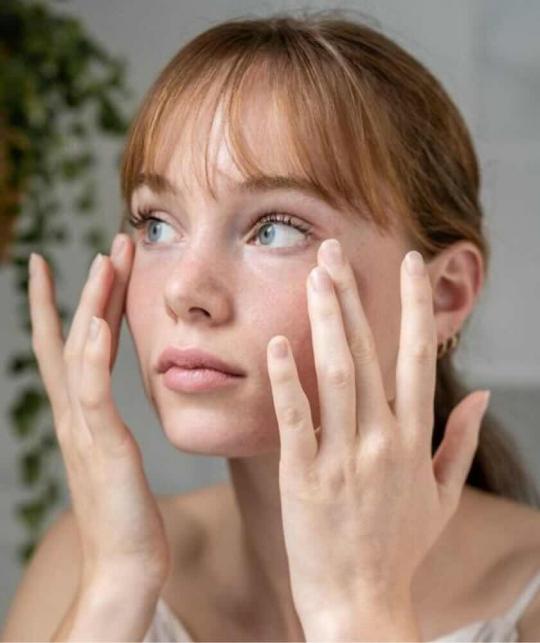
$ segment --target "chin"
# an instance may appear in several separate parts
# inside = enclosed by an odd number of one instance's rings
[[[250,431],[250,426],[244,421],[238,422],[210,416],[205,420],[204,415],[199,407],[193,414],[191,418],[189,413],[176,414],[176,417],[162,418],[161,424],[165,435],[171,445],[183,452],[202,455],[232,458],[249,457],[274,452],[279,453],[280,445],[278,427],[270,427],[265,431],[258,422]]]

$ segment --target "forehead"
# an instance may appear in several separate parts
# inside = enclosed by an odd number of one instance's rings
[[[194,167],[204,167],[203,159],[207,150],[208,156],[208,170],[210,182],[216,192],[217,201],[231,194],[240,196],[268,192],[294,191],[307,200],[317,199],[336,209],[337,205],[334,199],[295,167],[285,152],[286,146],[278,144],[267,127],[261,127],[261,123],[268,123],[267,119],[255,116],[257,108],[246,110],[249,115],[241,122],[250,150],[264,174],[246,175],[239,167],[233,157],[228,133],[223,121],[223,109],[218,108],[210,129],[207,141],[203,136],[192,135],[191,144],[186,145],[186,136],[179,138],[175,146],[169,146],[169,158],[161,161],[159,171],[141,172],[137,178],[135,185],[135,191],[150,189],[154,193],[182,200],[185,195],[193,194],[195,174]]]
[[[176,145],[171,149],[167,159],[162,163],[163,173],[169,183],[164,185],[169,188],[174,184],[182,186],[183,192],[190,192],[193,179],[200,179],[205,176],[218,193],[234,191],[250,192],[280,187],[292,189],[297,188],[310,192],[315,196],[322,196],[310,187],[310,181],[298,179],[303,173],[300,167],[295,168],[287,151],[289,147],[282,138],[282,128],[275,110],[271,110],[262,98],[261,92],[251,92],[249,101],[243,101],[240,121],[243,140],[249,149],[249,154],[256,162],[263,175],[253,176],[242,170],[235,159],[236,146],[232,146],[228,125],[225,121],[223,101],[216,109],[211,121],[202,122],[199,127],[196,119],[191,119],[179,137]]]

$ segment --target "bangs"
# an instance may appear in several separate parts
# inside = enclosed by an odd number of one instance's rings
[[[224,136],[231,157],[243,180],[254,184],[288,187],[295,183],[352,219],[365,219],[386,232],[397,219],[389,214],[400,209],[399,185],[389,164],[385,142],[391,134],[391,126],[382,109],[377,109],[376,120],[369,105],[381,104],[367,78],[360,88],[343,58],[324,41],[306,43],[293,31],[289,38],[257,42],[254,36],[248,44],[237,37],[232,43],[223,38],[210,52],[196,39],[182,49],[163,71],[143,105],[129,137],[124,154],[122,172],[122,194],[128,214],[133,190],[152,177],[153,188],[160,188],[159,177],[165,177],[172,156],[181,158],[182,170],[174,179],[184,193],[189,190],[184,178],[193,179],[216,200],[217,194],[210,167],[217,167],[216,151],[210,147],[218,130]]]

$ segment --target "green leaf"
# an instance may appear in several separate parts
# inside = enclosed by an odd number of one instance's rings
[[[55,505],[60,498],[60,486],[57,480],[49,478],[42,497],[44,503],[45,503],[49,506]]]
[[[51,229],[47,235],[47,239],[49,239],[58,242],[65,242],[70,239],[70,234],[67,228],[56,227],[56,228]]]
[[[111,100],[102,95],[99,105],[97,117],[97,123],[102,130],[109,133],[117,134],[121,134],[125,133],[127,126],[124,118]]]
[[[104,234],[103,230],[97,227],[92,227],[86,231],[83,237],[84,243],[89,246],[94,254],[99,252],[103,253],[107,253],[107,241]]]
[[[27,436],[36,431],[35,422],[39,414],[44,408],[48,407],[48,397],[41,391],[32,387],[27,387],[20,393],[18,397],[9,409],[9,413],[14,431],[16,436],[23,437]]]
[[[25,501],[16,505],[16,514],[19,520],[28,527],[33,530],[38,528],[42,522],[45,515],[45,512],[47,505],[41,499],[35,500]]]
[[[96,192],[97,192],[95,184],[92,182],[86,184],[82,193],[74,200],[73,205],[78,214],[85,214],[89,211],[95,208],[96,202]]]
[[[18,546],[16,550],[18,559],[20,563],[26,564],[30,561],[34,553],[38,543],[34,540],[28,541]]]
[[[22,483],[26,486],[30,486],[34,484],[39,480],[42,469],[42,453],[37,449],[31,449],[21,455],[19,460],[20,466],[19,470]]]
[[[11,356],[7,362],[5,372],[9,375],[17,375],[29,370],[36,370],[38,366],[34,353],[20,353]]]
[[[67,181],[71,181],[80,176],[90,168],[94,162],[94,155],[90,152],[84,152],[82,154],[64,158],[61,162],[61,171],[63,179]]]
[[[71,125],[69,130],[72,136],[79,139],[86,139],[89,133],[87,127],[80,121],[74,121]]]
[[[58,450],[58,442],[55,433],[53,429],[49,428],[49,431],[45,433],[41,436],[40,447],[43,452],[46,452]]]

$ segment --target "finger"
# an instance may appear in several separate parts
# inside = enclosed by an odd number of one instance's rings
[[[104,255],[98,252],[91,265],[80,298],[79,303],[74,315],[68,337],[65,344],[65,352],[69,355],[81,356],[86,339],[91,317],[95,314],[101,316],[108,296],[108,291],[114,276],[109,264],[110,260]]]
[[[63,356],[63,329],[58,313],[54,280],[51,275],[49,267],[45,259],[37,253],[32,253],[30,265],[30,276],[28,288],[32,333],[32,346],[37,359],[39,370],[52,407],[56,426],[69,407],[69,401],[66,385]]]
[[[479,440],[479,433],[486,410],[489,403],[490,391],[482,391],[478,394],[470,395],[459,403],[451,412],[445,429],[444,438],[439,446],[433,459],[433,468],[435,477],[439,487],[439,492],[442,500],[448,503],[451,508],[456,506],[472,464]]]
[[[297,368],[288,340],[283,336],[276,336],[270,341],[267,347],[267,363],[272,392],[274,406],[279,428],[281,449],[280,458],[280,465],[293,471],[295,467],[311,462],[317,453],[317,438],[314,432],[309,402],[299,381]],[[285,348],[284,354],[278,348],[284,344]]]
[[[374,338],[359,295],[358,286],[350,263],[344,255],[341,245],[337,239],[326,239],[319,248],[319,261],[331,275],[341,310],[343,323],[350,352],[353,360],[356,395],[356,427],[381,426],[388,411],[385,388],[377,355]]]
[[[132,244],[127,234],[117,234],[112,245],[110,258],[114,269],[114,279],[106,310],[103,316],[112,333],[110,363],[109,367],[112,371],[115,362],[118,349],[119,339],[121,331],[121,325],[124,312],[126,292],[132,264],[133,252]]]
[[[124,448],[129,437],[127,429],[118,412],[111,393],[111,378],[109,366],[111,339],[112,335],[109,327],[103,319],[94,317],[91,322],[87,339],[83,354],[81,385],[78,391],[78,398],[83,417],[95,445],[109,453],[117,453]]]
[[[402,308],[400,341],[396,372],[396,414],[403,432],[403,438],[415,449],[420,442],[431,454],[431,441],[434,419],[434,402],[436,379],[437,335],[433,307],[432,291],[429,276],[420,253],[414,251],[407,254],[401,265],[401,302]],[[417,272],[410,273],[408,268],[410,255],[420,260]]]
[[[102,317],[110,288],[114,276],[108,258],[98,253],[90,269],[88,278],[83,288],[78,306],[74,315],[70,331],[64,347],[64,358],[70,399],[76,404],[78,386],[81,382],[82,353],[85,345],[91,318],[94,315]]]
[[[356,400],[354,366],[345,333],[340,305],[334,292],[331,278],[325,269],[319,266],[311,271],[308,280],[308,307],[311,326],[312,341],[317,377],[322,431],[320,438],[319,453],[350,450],[356,435]]]

